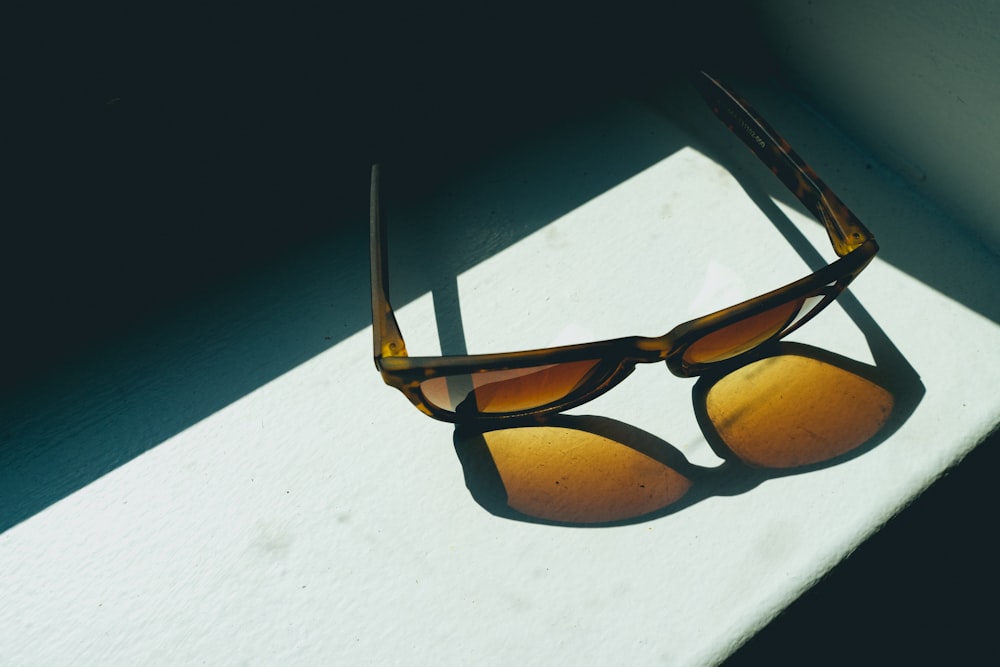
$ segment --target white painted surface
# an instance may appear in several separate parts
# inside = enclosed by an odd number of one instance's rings
[[[885,249],[845,300],[798,333],[795,340],[872,365],[880,380],[898,389],[903,419],[887,438],[849,460],[796,475],[707,479],[705,498],[662,515],[602,528],[548,525],[491,514],[469,492],[450,426],[427,419],[381,381],[371,364],[365,220],[262,274],[233,284],[123,340],[61,379],[40,385],[2,407],[0,482],[5,519],[0,537],[0,662],[8,664],[708,664],[717,663],[977,443],[1000,418],[999,308],[986,290],[1000,280],[997,259],[791,97],[749,83],[743,91],[874,231]],[[822,231],[689,94],[671,90],[655,108],[624,101],[510,151],[421,202],[390,203],[394,295],[411,354],[466,345],[473,352],[535,347],[562,338],[661,333],[708,306],[761,292],[807,274],[816,254],[834,258]],[[573,412],[624,422],[698,466],[720,466],[692,411],[692,385],[651,364],[602,398]]]
[[[796,85],[813,97],[822,109],[927,195],[937,200],[957,221],[971,228],[1000,254],[1000,192],[994,183],[1000,166],[1000,6],[992,0],[916,0],[892,2],[770,0],[756,4],[762,31],[772,43],[776,54],[794,75]]]

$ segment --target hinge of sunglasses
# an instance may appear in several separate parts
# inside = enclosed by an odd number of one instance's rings
[[[392,308],[385,300],[382,304],[384,310],[380,313],[381,317],[375,318],[374,325],[375,349],[378,357],[404,357],[408,356],[405,343],[398,326]]]
[[[408,356],[404,343],[401,341],[384,341],[382,347],[382,357],[404,357]]]

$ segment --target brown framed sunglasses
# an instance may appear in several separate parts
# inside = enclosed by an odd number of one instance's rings
[[[517,352],[453,356],[409,357],[389,299],[388,253],[386,227],[379,210],[379,167],[373,165],[371,177],[371,272],[374,361],[386,384],[398,388],[421,412],[444,421],[493,423],[560,412],[596,398],[626,378],[638,364],[664,361],[673,374],[685,378],[747,362],[756,348],[791,333],[831,303],[873,258],[879,249],[873,235],[787,144],[748,104],[710,74],[699,72],[694,78],[695,86],[714,113],[788,188],[825,227],[839,259],[806,277],[755,298],[681,324],[659,337],[636,336]]]

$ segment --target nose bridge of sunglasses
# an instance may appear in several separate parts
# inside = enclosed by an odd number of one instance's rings
[[[675,341],[675,337],[672,332],[658,337],[637,337],[633,340],[637,363],[653,363],[661,361],[666,361],[676,350],[677,345]]]

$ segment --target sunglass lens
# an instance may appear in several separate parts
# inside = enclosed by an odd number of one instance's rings
[[[792,300],[753,316],[742,319],[702,337],[687,347],[683,355],[684,362],[689,365],[702,365],[723,361],[737,356],[758,346],[795,326],[814,311],[826,304],[828,300],[825,293],[818,293],[811,296]]]
[[[514,414],[532,410],[559,403],[593,381],[599,382],[601,378],[598,369],[601,365],[600,360],[584,360],[511,369],[495,370],[435,377],[422,382],[420,386],[425,400],[435,408],[457,414]]]

